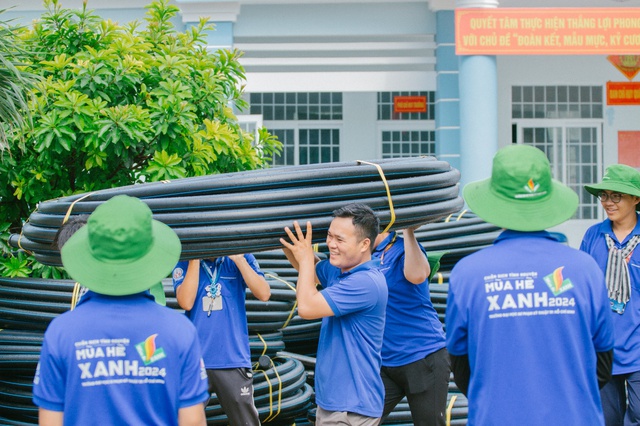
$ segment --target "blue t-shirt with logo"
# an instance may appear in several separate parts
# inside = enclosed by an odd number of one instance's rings
[[[445,338],[442,325],[432,304],[427,280],[420,284],[413,284],[404,277],[404,265],[405,259],[404,240],[393,231],[377,246],[373,254],[374,258],[380,259],[380,269],[385,276],[388,288],[388,299],[384,335],[382,349],[382,365],[390,367],[403,366],[421,359],[445,346]],[[420,247],[426,258],[426,251],[420,246]]]
[[[233,261],[227,257],[220,257],[215,260],[205,259],[200,260],[199,280],[197,293],[192,309],[185,312],[187,317],[193,322],[196,327],[203,352],[203,358],[207,369],[246,368],[251,368],[251,359],[245,301],[247,287],[241,273]],[[207,288],[213,280],[219,283],[222,303],[220,309],[206,310]],[[175,267],[173,273],[173,285],[176,290],[183,283],[188,267],[188,261],[181,261]],[[250,254],[244,254],[245,258],[253,270],[264,277],[254,256]]]
[[[345,411],[376,418],[381,416],[383,410],[384,388],[380,375],[381,361],[380,353],[382,344],[387,298],[387,289],[384,276],[378,269],[379,262],[373,260],[362,264],[344,273],[324,259],[316,265],[316,274],[324,288],[321,292],[335,315],[323,318],[318,348],[315,372],[316,404],[327,411]]]
[[[611,314],[615,331],[615,339],[613,369],[613,375],[622,374],[640,371],[640,245],[630,255],[627,264],[630,276],[631,292],[629,301],[625,307],[624,312],[620,314],[611,310]],[[606,270],[609,250],[606,244],[605,234],[610,235],[618,249],[624,245],[635,235],[640,235],[640,217],[632,232],[620,243],[612,230],[612,225],[609,219],[590,227],[585,234],[580,249],[591,255],[604,273]]]
[[[446,315],[447,349],[453,355],[468,355],[471,374],[468,391],[469,409],[468,425],[474,425],[600,425],[604,423],[596,372],[596,353],[611,350],[613,346],[613,328],[603,273],[593,259],[584,253],[557,242],[545,231],[527,233],[505,230],[492,245],[460,260],[451,272]]]
[[[33,400],[36,405],[47,410],[64,412],[64,423],[73,425],[108,424],[149,425],[153,424],[178,425],[178,410],[208,401],[207,379],[195,328],[183,315],[169,308],[158,305],[151,296],[142,293],[115,297],[89,292],[83,298],[83,303],[54,319],[45,333],[40,359],[34,380]]]

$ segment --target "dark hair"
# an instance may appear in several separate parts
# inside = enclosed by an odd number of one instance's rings
[[[348,218],[352,218],[352,222],[355,227],[358,234],[361,239],[369,238],[370,242],[370,249],[372,253],[374,249],[374,243],[379,232],[380,222],[374,211],[367,205],[357,203],[353,203],[337,209],[333,211],[333,217]]]
[[[89,215],[79,215],[77,216],[71,216],[66,222],[61,225],[56,234],[53,241],[52,245],[60,251],[62,247],[75,232],[87,223]]]

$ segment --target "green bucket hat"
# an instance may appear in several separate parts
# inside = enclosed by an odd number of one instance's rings
[[[124,195],[118,195],[97,207],[88,220],[87,225],[77,230],[61,249],[62,264],[73,279],[95,292],[108,295],[120,296],[138,293],[148,289],[168,276],[179,259],[181,248],[180,239],[170,227],[152,218],[152,213],[148,206],[136,198]]]
[[[606,190],[640,197],[640,172],[636,169],[630,166],[621,164],[617,164],[607,167],[601,182],[593,185],[585,185],[585,189],[592,195],[597,196],[599,192]],[[640,211],[640,204],[637,204],[635,209]]]
[[[491,178],[469,183],[463,188],[463,196],[470,209],[482,219],[503,228],[521,231],[537,231],[546,229],[564,222],[574,214],[578,205],[578,196],[572,189],[552,178],[549,161],[543,151],[528,145],[509,145],[499,150],[494,157]]]

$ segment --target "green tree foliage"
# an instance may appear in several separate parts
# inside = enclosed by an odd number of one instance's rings
[[[148,6],[144,23],[134,22],[123,25],[99,17],[84,4],[82,10],[63,9],[57,0],[44,0],[46,11],[40,19],[20,34],[28,54],[26,60],[30,70],[41,78],[35,86],[29,106],[34,123],[13,140],[11,153],[3,155],[0,165],[0,216],[17,231],[39,202],[70,194],[138,183],[260,168],[281,147],[276,138],[262,128],[256,141],[253,134],[242,130],[234,112],[248,107],[242,98],[245,76],[239,61],[240,51],[222,49],[214,52],[206,48],[206,32],[213,29],[205,20],[183,32],[178,32],[171,22],[180,9],[165,0],[156,0]],[[22,258],[3,274],[24,274]]]
[[[21,57],[24,52],[21,46],[21,41],[17,35],[19,31],[19,27],[13,24],[11,20],[0,21],[0,150],[5,151],[8,147],[8,134],[13,134],[25,125],[29,118],[29,110],[27,104],[27,93],[36,77],[24,71]],[[5,13],[7,9],[2,9],[0,14]]]

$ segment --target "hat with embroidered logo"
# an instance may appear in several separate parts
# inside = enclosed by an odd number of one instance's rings
[[[572,189],[552,178],[550,164],[545,154],[540,149],[527,145],[517,145],[513,144],[500,149],[494,157],[491,178],[469,183],[463,188],[463,196],[470,209],[482,219],[503,228],[521,231],[540,231],[557,225],[572,217],[578,206],[578,196]]]
[[[71,277],[94,292],[108,295],[121,296],[143,292],[169,275],[179,258],[181,251],[181,243],[175,232],[168,226],[152,218],[152,213],[149,207],[139,199],[125,195],[118,195],[99,205],[89,217],[86,225],[77,230],[63,246],[61,252],[63,266]]]
[[[597,196],[601,191],[605,190],[640,197],[640,171],[630,166],[622,164],[616,164],[607,167],[601,182],[591,185],[585,185],[585,189],[592,195]],[[636,205],[636,210],[640,210],[640,203]]]

